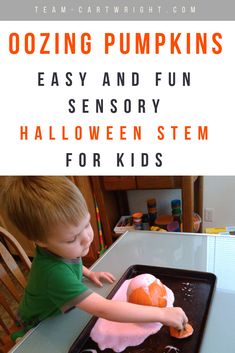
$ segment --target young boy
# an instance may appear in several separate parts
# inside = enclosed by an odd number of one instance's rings
[[[162,308],[138,305],[125,302],[112,301],[104,298],[91,290],[82,283],[82,274],[99,286],[103,280],[113,283],[115,279],[112,274],[105,272],[93,272],[83,266],[81,258],[87,254],[93,238],[93,232],[90,222],[90,216],[84,198],[76,186],[67,177],[52,177],[7,177],[0,193],[1,207],[16,227],[29,239],[36,243],[36,255],[33,261],[24,295],[19,307],[19,317],[25,328],[23,333],[36,325],[41,321],[56,314],[64,313],[72,308],[77,307],[93,315],[114,321],[125,322],[160,322],[165,325],[172,326],[180,330],[184,327],[188,320],[185,314],[181,308]]]

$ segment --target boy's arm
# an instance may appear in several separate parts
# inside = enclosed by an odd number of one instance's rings
[[[105,280],[106,282],[113,283],[115,280],[115,278],[111,273],[107,272],[93,272],[84,266],[83,267],[83,275],[89,279],[93,282],[100,287],[102,287],[103,286],[101,280]]]
[[[122,302],[109,300],[104,298],[96,293],[93,293],[83,300],[76,306],[85,311],[95,316],[103,318],[108,320],[120,322],[160,322],[165,325],[174,327],[179,330],[183,329],[183,328],[188,321],[187,317],[182,309],[177,307],[171,308],[162,308],[150,306],[146,306],[133,304],[126,302]]]

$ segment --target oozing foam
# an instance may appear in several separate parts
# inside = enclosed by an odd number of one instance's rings
[[[143,274],[137,276],[130,281],[127,291],[127,298],[129,302],[139,304],[146,305],[150,305],[164,307],[167,305],[166,295],[166,291],[164,286],[161,281],[152,275],[148,274]]]
[[[143,274],[137,276],[131,280],[127,290],[127,297],[129,297],[130,292],[131,292],[141,287],[145,290],[146,293],[149,293],[149,285],[155,281],[156,279],[153,275],[149,274]]]
[[[98,319],[91,332],[91,337],[98,345],[101,350],[108,348],[112,349],[116,352],[120,352],[124,350],[127,346],[136,346],[140,344],[150,335],[154,334],[160,330],[162,326],[162,324],[158,322],[150,323],[124,323],[114,322],[103,319]],[[131,280],[126,280],[119,289],[116,293],[112,299],[118,301],[127,301],[127,289]],[[174,294],[168,287],[164,286],[166,290],[167,294],[167,306],[172,308],[174,301]],[[142,279],[146,285],[146,288],[156,279],[153,275],[145,274]],[[133,286],[141,284],[139,280],[136,280],[136,285],[134,281]]]

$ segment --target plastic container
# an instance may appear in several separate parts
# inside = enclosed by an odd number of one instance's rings
[[[167,230],[167,226],[174,221],[174,217],[171,215],[162,215],[158,217],[155,221],[155,225],[166,230]]]
[[[141,230],[142,228],[142,220],[143,214],[142,212],[139,212],[132,214],[133,224],[135,229],[137,230]]]
[[[122,216],[119,220],[114,229],[114,231],[117,235],[118,236],[128,231],[134,230],[134,226],[133,223],[132,218],[129,214],[129,216]]]
[[[175,199],[171,201],[172,214],[174,218],[174,221],[177,221],[179,224],[179,228],[180,230],[180,226],[182,222],[182,215],[181,204],[181,200],[179,199]]]
[[[145,230],[149,230],[149,218],[148,214],[143,214],[142,219],[142,229]]]
[[[153,199],[149,199],[147,200],[147,204],[149,220],[150,225],[153,225],[157,217],[157,203],[155,198],[151,198]]]
[[[180,226],[178,221],[173,221],[173,222],[167,225],[167,231],[170,232],[180,232]]]
[[[199,215],[196,213],[194,213],[193,218],[193,230],[194,232],[198,232],[199,231],[202,220],[200,216],[201,215]]]

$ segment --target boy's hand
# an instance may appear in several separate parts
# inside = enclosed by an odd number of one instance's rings
[[[106,281],[107,282],[111,283],[115,282],[116,279],[115,278],[111,273],[107,272],[93,272],[91,271],[88,276],[89,279],[97,285],[97,286],[102,287],[103,285],[101,281],[102,280]]]
[[[177,329],[178,330],[182,330],[188,322],[188,319],[184,311],[179,307],[165,307],[167,308],[162,308],[163,317],[161,321],[164,325],[169,326],[171,326]]]

